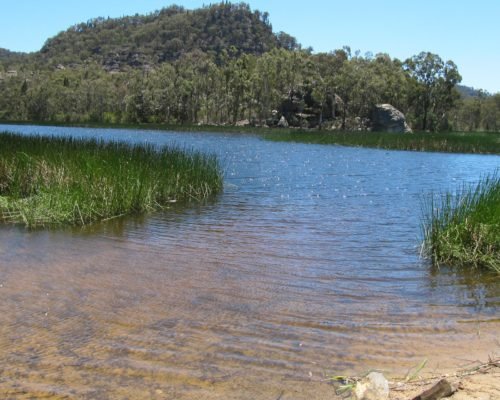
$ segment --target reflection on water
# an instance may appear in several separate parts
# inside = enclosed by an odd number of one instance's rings
[[[398,375],[427,357],[433,366],[449,366],[499,347],[497,339],[500,286],[494,276],[475,277],[449,270],[434,271],[418,257],[420,194],[455,187],[464,180],[471,181],[499,166],[499,157],[393,152],[325,146],[271,143],[248,136],[19,127],[20,131],[78,135],[184,145],[218,153],[226,168],[226,192],[214,202],[186,207],[178,205],[158,214],[110,221],[81,229],[30,231],[17,227],[0,227],[0,393],[2,398],[175,399],[214,399],[333,398],[332,388],[322,381],[326,373],[358,372],[377,367]]]

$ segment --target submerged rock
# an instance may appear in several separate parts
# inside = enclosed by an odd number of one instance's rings
[[[375,108],[372,113],[372,123],[373,131],[387,132],[398,133],[412,133],[411,129],[406,122],[405,115],[400,111],[391,105],[389,104],[377,104]]]
[[[357,383],[354,391],[355,399],[358,400],[387,400],[389,397],[389,385],[387,380],[382,373],[375,372],[371,372],[367,376]]]

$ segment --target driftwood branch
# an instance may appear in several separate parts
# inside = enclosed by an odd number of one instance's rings
[[[451,384],[448,380],[443,379],[429,389],[425,391],[421,394],[412,400],[437,400],[450,396],[457,390],[456,386]]]

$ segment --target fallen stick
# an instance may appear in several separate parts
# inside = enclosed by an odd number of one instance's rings
[[[435,385],[418,396],[411,400],[438,400],[444,397],[450,396],[457,390],[456,386],[451,384],[448,380],[442,379]]]

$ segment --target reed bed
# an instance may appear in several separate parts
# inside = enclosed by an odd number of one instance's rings
[[[23,224],[29,227],[66,224],[83,225],[124,215],[160,209],[173,202],[181,201],[202,200],[221,191],[223,178],[220,166],[216,157],[189,150],[167,147],[158,148],[150,144],[132,145],[124,143],[56,137],[26,136],[5,132],[0,134],[0,222]]]
[[[484,268],[500,273],[500,178],[498,171],[493,174],[485,177],[476,185],[465,185],[459,190],[454,193],[449,192],[442,195],[437,201],[435,196],[430,196],[424,203],[424,221],[423,225],[424,237],[423,249],[425,255],[430,256],[435,266],[444,265],[461,267]]]
[[[358,147],[363,147],[398,150],[438,152],[461,153],[494,154],[500,154],[500,133],[467,132],[435,133],[423,133],[401,134],[378,132],[333,132],[285,130],[281,132],[277,131],[265,135],[266,139],[276,141],[294,142],[316,144],[333,144]]]

